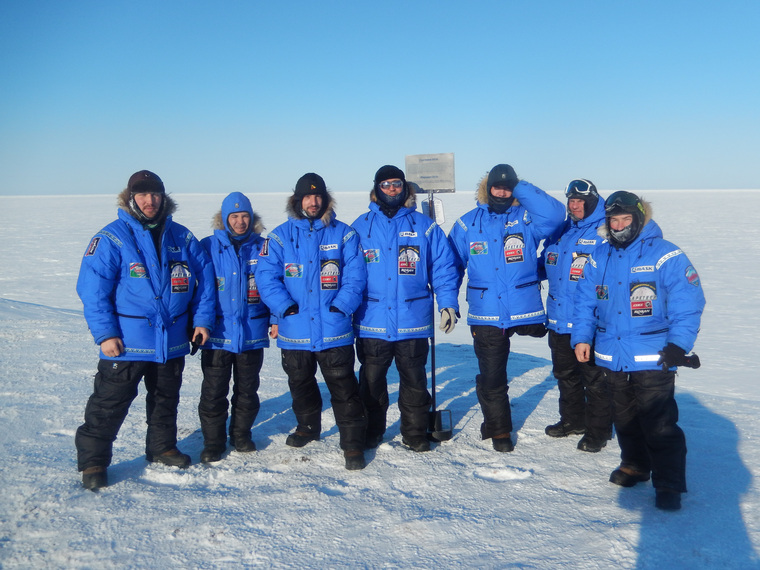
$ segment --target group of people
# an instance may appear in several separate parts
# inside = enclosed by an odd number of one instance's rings
[[[323,403],[316,376],[318,366],[328,388],[347,470],[364,469],[366,451],[384,442],[389,404],[387,373],[394,360],[399,376],[398,402],[402,443],[414,452],[430,451],[430,398],[426,366],[438,303],[441,330],[450,334],[460,317],[458,295],[466,275],[467,319],[479,368],[475,391],[484,416],[480,434],[500,453],[515,449],[506,370],[512,336],[548,337],[559,391],[559,422],[545,428],[552,438],[583,433],[577,448],[590,452],[601,451],[616,429],[623,459],[609,481],[627,488],[652,477],[658,508],[675,511],[685,490],[685,442],[674,397],[675,367],[689,364],[705,301],[697,272],[680,249],[663,239],[648,204],[630,192],[616,192],[605,201],[590,181],[577,179],[568,184],[566,205],[518,176],[510,165],[496,165],[479,183],[476,207],[457,219],[447,237],[437,223],[416,210],[416,188],[396,166],[385,165],[376,172],[368,210],[349,225],[337,220],[332,196],[319,174],[302,175],[287,203],[288,220],[263,237],[263,223],[244,193],[229,193],[214,220],[214,234],[200,241],[171,218],[176,206],[157,175],[146,170],[135,173],[119,196],[118,218],[95,235],[85,251],[77,284],[86,320],[101,353],[93,390],[75,439],[83,486],[94,491],[106,485],[113,444],[142,379],[146,387],[147,432],[145,449],[147,461],[185,468],[192,459],[177,448],[177,412],[185,355],[200,348],[203,378],[198,409],[204,444],[200,459],[204,463],[220,462],[229,444],[239,452],[256,451],[251,431],[260,407],[258,393],[264,349],[276,338],[292,399],[297,425],[285,444],[300,448],[320,438]],[[541,294],[541,281],[550,283],[545,310]]]

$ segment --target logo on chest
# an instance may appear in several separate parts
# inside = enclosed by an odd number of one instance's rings
[[[420,260],[420,250],[418,246],[413,246],[406,245],[402,246],[399,246],[398,265],[398,275],[416,275],[417,271],[417,265]]]
[[[653,315],[653,303],[656,298],[656,284],[653,282],[641,282],[631,284],[630,297],[631,317],[649,317]]]
[[[525,244],[522,234],[507,234],[504,238],[504,254],[506,263],[516,263],[524,261],[524,254]]]

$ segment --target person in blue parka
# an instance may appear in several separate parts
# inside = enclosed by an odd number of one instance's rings
[[[221,210],[214,217],[214,233],[200,241],[212,260],[216,279],[216,319],[208,340],[201,348],[201,365],[203,373],[200,402],[198,408],[204,441],[200,459],[204,463],[219,461],[226,448],[228,410],[231,404],[229,432],[230,442],[238,452],[249,452],[257,450],[250,432],[260,408],[259,390],[261,369],[263,362],[263,349],[269,346],[270,310],[261,300],[255,277],[259,253],[265,241],[261,234],[264,229],[261,219],[253,210],[250,200],[241,192],[233,192],[223,200]],[[232,377],[233,383],[231,403],[227,399]],[[277,325],[273,323],[271,335],[277,337]]]
[[[299,179],[287,206],[289,219],[269,233],[267,241],[260,254],[256,277],[261,297],[278,320],[278,345],[281,349],[283,368],[287,375],[297,422],[296,430],[287,437],[286,444],[292,447],[300,447],[320,438],[322,401],[315,374],[318,364],[329,390],[347,470],[365,468],[364,441],[366,422],[354,368],[354,360],[352,314],[360,305],[367,278],[367,274],[359,239],[355,230],[335,217],[333,199],[320,175],[308,173]]]
[[[538,264],[538,249],[541,242],[557,231],[565,218],[565,209],[562,203],[528,182],[519,180],[513,168],[506,164],[498,164],[482,179],[478,188],[477,207],[456,220],[448,236],[458,257],[460,280],[466,270],[468,279],[466,296],[468,303],[467,323],[470,327],[480,372],[476,379],[476,391],[484,416],[481,432],[483,439],[491,438],[494,449],[503,452],[513,451],[514,445],[511,440],[512,424],[508,393],[507,364],[512,334],[542,338],[546,333],[546,315],[541,297]]]
[[[579,362],[590,361],[592,346],[597,365],[603,368],[612,391],[614,424],[621,452],[621,465],[610,475],[610,482],[626,487],[651,479],[656,491],[655,505],[662,510],[678,510],[681,506],[681,494],[686,491],[686,445],[684,433],[677,424],[678,410],[674,395],[676,366],[698,366],[698,359],[686,355],[696,341],[705,300],[697,271],[682,250],[664,239],[661,229],[651,217],[651,206],[633,193],[618,191],[609,196],[606,205],[606,224],[600,227],[599,234],[606,240],[594,250],[584,269],[585,278],[579,283],[574,299],[571,340]]]
[[[369,211],[356,219],[352,225],[358,231],[369,276],[361,305],[353,317],[357,336],[356,349],[361,365],[359,377],[361,395],[367,411],[368,421],[366,444],[368,448],[375,448],[382,442],[389,403],[387,372],[394,359],[399,373],[399,405],[402,442],[415,451],[428,451],[430,447],[427,434],[431,397],[427,389],[426,363],[429,350],[428,340],[434,333],[433,290],[441,312],[441,329],[448,333],[454,329],[458,311],[458,287],[455,257],[445,234],[432,219],[416,211],[416,194],[414,185],[407,183],[403,171],[390,164],[377,170],[370,196]]]
[[[214,290],[213,271],[206,252],[189,230],[173,221],[174,201],[167,195],[162,180],[155,174],[144,169],[131,176],[127,187],[119,196],[118,219],[95,234],[84,254],[77,283],[77,291],[84,306],[84,316],[95,341],[100,347],[100,358],[93,391],[85,410],[85,423],[78,428],[75,437],[79,470],[83,472],[83,485],[92,490],[107,485],[106,469],[111,463],[113,442],[137,393],[140,380],[145,381],[147,417],[146,458],[169,466],[188,467],[191,458],[177,449],[177,412],[185,356],[190,350],[190,338],[207,341],[214,321]]]
[[[581,451],[598,452],[604,447],[611,436],[611,401],[608,386],[602,370],[595,366],[593,355],[588,362],[579,363],[569,340],[572,327],[573,299],[577,285],[584,277],[584,268],[591,253],[603,240],[596,232],[605,220],[604,199],[600,197],[594,184],[584,179],[570,181],[566,190],[568,218],[542,252],[541,259],[549,285],[547,304],[549,339],[553,365],[553,373],[558,383],[560,421],[545,428],[546,434],[553,437],[565,437],[572,434],[584,434],[577,446]]]

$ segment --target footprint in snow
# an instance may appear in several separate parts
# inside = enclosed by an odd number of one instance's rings
[[[532,471],[518,468],[508,467],[484,467],[475,470],[473,474],[477,478],[495,482],[504,482],[514,480],[520,480],[529,478],[532,474]]]

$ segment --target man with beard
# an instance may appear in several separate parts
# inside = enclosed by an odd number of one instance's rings
[[[113,442],[137,393],[140,380],[144,379],[146,389],[147,431],[145,451],[148,461],[183,468],[190,465],[190,457],[177,449],[177,411],[185,356],[190,350],[190,336],[201,344],[207,340],[214,320],[214,280],[209,258],[190,230],[172,221],[175,202],[167,195],[162,180],[155,174],[144,169],[131,176],[126,189],[119,196],[118,219],[104,228],[93,237],[83,257],[76,289],[84,305],[84,314],[95,341],[100,347],[100,358],[93,391],[85,410],[85,423],[78,428],[75,437],[79,471],[83,472],[83,487],[93,490],[108,485],[106,468],[111,464]]]
[[[333,198],[328,192],[321,176],[308,172],[299,179],[287,206],[289,219],[269,233],[267,242],[260,254],[256,276],[261,297],[278,319],[278,345],[282,350],[282,364],[287,376],[297,422],[296,430],[287,437],[286,444],[292,447],[301,447],[320,438],[322,399],[315,375],[318,364],[329,390],[347,470],[356,470],[365,468],[364,448],[365,418],[354,369],[354,338],[351,316],[360,304],[367,274],[358,237],[355,230],[335,218]]]

